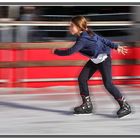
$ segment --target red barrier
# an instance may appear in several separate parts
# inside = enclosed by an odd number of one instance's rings
[[[28,87],[39,87],[59,85],[73,85],[78,84],[76,80],[82,68],[83,67],[77,66],[70,67],[68,66],[62,67],[58,66],[56,67],[40,67],[10,68],[0,68],[0,76],[1,80],[8,80],[8,82],[4,82],[0,84],[1,87],[13,87],[17,86]],[[22,50],[18,50],[15,49],[11,50],[0,50],[0,62],[5,61],[10,61],[14,62],[21,61],[38,61],[59,60],[86,60],[90,59],[86,57],[81,55],[80,53],[76,53],[72,55],[68,56],[59,56],[52,54],[51,49],[40,49]],[[122,76],[140,76],[140,65],[136,64],[127,64],[123,65],[112,65],[112,74],[114,78]],[[140,48],[136,47],[129,47],[129,53],[126,55],[118,54],[116,50],[112,50],[111,57],[112,55],[112,60],[128,60],[132,59],[135,60],[139,60],[140,58],[139,51],[140,53]],[[113,81],[117,84],[140,84],[140,80],[138,79],[133,79],[127,80],[129,79],[120,80],[118,79]],[[63,78],[68,78],[68,80],[71,80],[71,78],[75,78],[75,80],[69,81],[45,81],[40,82],[37,80],[45,80],[50,79],[52,78],[58,78],[57,80],[61,79],[64,80]],[[101,78],[96,80],[93,80],[89,81],[89,84],[102,84]],[[100,73],[98,72],[93,75],[93,79],[95,77],[100,78]],[[30,80],[35,80],[33,81],[28,81]]]

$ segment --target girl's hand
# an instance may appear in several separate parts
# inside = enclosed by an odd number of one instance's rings
[[[53,52],[57,49],[53,48],[52,51],[53,55],[55,53]]]
[[[128,51],[127,47],[126,49],[127,46],[119,46],[117,49],[118,53],[121,53],[125,55]]]

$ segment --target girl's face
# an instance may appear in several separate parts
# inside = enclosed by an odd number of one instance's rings
[[[73,35],[79,34],[78,33],[79,31],[77,26],[73,23],[72,22],[70,23],[69,32]]]

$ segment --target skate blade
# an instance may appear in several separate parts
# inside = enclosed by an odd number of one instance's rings
[[[79,114],[74,113],[73,115],[76,116],[89,116],[93,115],[93,113],[89,113],[85,114],[87,113]]]
[[[119,119],[128,119],[132,118],[132,114],[134,114],[132,112],[123,116],[118,116]]]

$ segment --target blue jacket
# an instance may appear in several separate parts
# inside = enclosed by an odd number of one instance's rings
[[[95,32],[93,36],[91,36],[85,31],[81,33],[79,37],[78,35],[76,42],[72,47],[65,50],[61,50],[57,49],[54,51],[54,54],[62,56],[66,56],[72,54],[76,52],[80,52],[80,53],[89,57],[94,57],[95,59],[98,55],[99,54],[103,53],[110,54],[110,48],[114,49],[118,49],[117,48],[119,44],[114,43],[111,41],[98,35]]]

